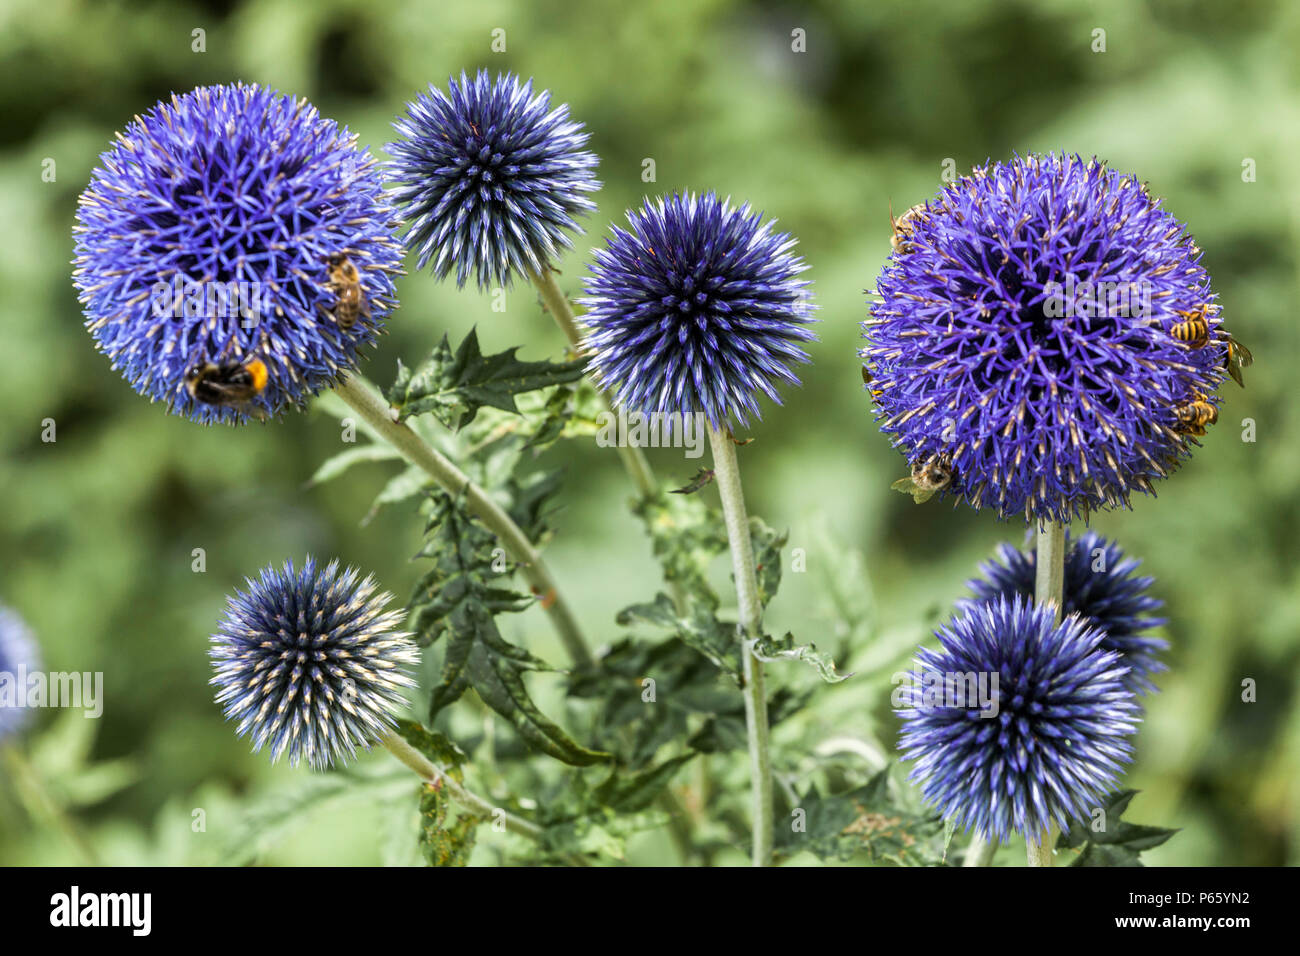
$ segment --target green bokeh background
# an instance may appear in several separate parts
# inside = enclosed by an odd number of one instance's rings
[[[362,565],[403,598],[416,578],[417,529],[402,505],[358,523],[392,467],[368,464],[321,488],[303,488],[316,464],[340,449],[337,423],[316,411],[261,428],[201,428],[137,397],[91,346],[69,278],[75,201],[115,130],[159,99],[201,84],[253,80],[308,98],[378,151],[390,137],[390,121],[416,89],[479,66],[531,75],[591,129],[604,188],[560,280],[572,292],[593,244],[645,193],[711,188],[755,203],[800,239],[822,320],[803,387],[766,412],[741,456],[750,506],[807,552],[807,572],[788,573],[770,622],[836,651],[858,678],[819,691],[809,712],[781,730],[791,776],[802,772],[797,749],[836,736],[891,748],[888,679],[1000,538],[1020,539],[1022,527],[934,503],[920,508],[888,488],[904,467],[872,422],[855,358],[865,297],[888,252],[889,215],[935,193],[947,158],[960,170],[1019,151],[1057,149],[1098,156],[1146,181],[1197,236],[1229,326],[1256,354],[1244,392],[1228,382],[1221,419],[1191,463],[1130,512],[1097,516],[1094,525],[1143,560],[1168,608],[1169,669],[1149,707],[1126,785],[1142,790],[1129,816],[1184,831],[1147,857],[1155,864],[1294,864],[1300,860],[1300,591],[1297,568],[1300,425],[1295,412],[1300,130],[1295,51],[1300,45],[1300,6],[1285,2],[814,2],[393,2],[272,0],[225,4],[0,0],[0,213],[5,310],[0,383],[0,598],[31,622],[51,670],[103,671],[107,687],[103,720],[40,712],[25,744],[46,786],[105,863],[190,863],[217,860],[249,805],[301,785],[305,774],[249,754],[210,699],[205,642],[230,590],[263,565],[312,552]],[[569,475],[549,559],[597,643],[615,638],[613,613],[647,594],[657,574],[632,516],[617,456],[591,445],[564,449]],[[529,291],[516,286],[500,314],[487,296],[412,273],[397,282],[402,306],[366,372],[381,382],[440,339],[477,325],[486,350],[524,344],[524,357],[558,356],[561,340]],[[409,814],[397,823],[365,799],[316,809],[261,857],[275,863],[401,861]],[[74,843],[45,817],[32,818],[7,782],[0,786],[0,863],[75,863]],[[533,610],[511,622],[509,636],[562,661],[542,613]],[[651,456],[664,479],[687,479],[697,465],[665,450]],[[866,619],[846,619],[825,582],[836,581]],[[635,842],[632,860],[663,862],[659,838]],[[554,678],[540,677],[537,693],[559,714]],[[191,571],[191,551],[206,549],[206,573]],[[44,418],[57,422],[57,442],[40,441]],[[193,29],[206,30],[206,53],[191,51]],[[794,29],[806,30],[807,53],[791,51]],[[1257,681],[1257,702],[1241,701],[1244,679]],[[505,29],[507,52],[490,51],[495,28]],[[642,182],[643,159],[655,160],[657,182]],[[193,809],[206,811],[207,832],[192,830]],[[1242,420],[1256,422],[1257,441],[1242,441]],[[1092,52],[1094,29],[1105,29],[1106,52]],[[1244,159],[1255,161],[1258,181],[1243,182]],[[42,181],[45,159],[56,161],[56,181]]]

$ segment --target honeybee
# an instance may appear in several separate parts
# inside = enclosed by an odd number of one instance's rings
[[[1206,435],[1206,426],[1216,424],[1218,415],[1218,409],[1208,402],[1205,395],[1199,392],[1193,394],[1193,401],[1174,408],[1175,422],[1175,431],[1199,437]]]
[[[1253,362],[1253,355],[1245,346],[1229,334],[1225,333],[1226,339],[1226,352],[1224,362],[1224,366],[1227,372],[1239,386],[1244,387],[1244,382],[1240,369],[1250,366]]]
[[[1170,333],[1174,338],[1186,343],[1190,348],[1199,348],[1208,345],[1210,330],[1206,312],[1206,307],[1203,305],[1193,310],[1177,310],[1177,314],[1184,320],[1174,324],[1170,329]]]
[[[336,304],[331,313],[334,319],[341,329],[350,329],[355,323],[359,315],[370,316],[371,312],[369,303],[364,294],[359,271],[347,256],[341,253],[334,253],[328,258],[329,280],[325,287],[336,296]]]
[[[949,486],[955,476],[950,456],[943,454],[934,454],[923,462],[913,466],[911,476],[892,483],[891,488],[900,492],[909,494],[913,497],[914,503],[922,504],[936,493]]]
[[[266,416],[263,410],[251,404],[252,400],[263,391],[268,381],[268,369],[261,360],[254,358],[244,362],[236,361],[219,363],[203,362],[190,369],[184,380],[187,391],[194,400],[205,404],[232,408],[263,420]]]
[[[904,211],[897,219],[892,215],[892,202],[890,206],[891,236],[891,247],[894,252],[907,252],[910,248],[906,241],[913,228],[914,220],[918,219],[925,209],[925,203],[917,204]]]

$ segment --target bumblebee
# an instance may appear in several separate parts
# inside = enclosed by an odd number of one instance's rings
[[[935,494],[951,484],[955,476],[950,456],[946,454],[934,454],[924,461],[913,466],[911,476],[891,483],[891,488],[902,493],[910,494],[916,504],[924,503]]]
[[[330,256],[328,262],[329,280],[326,285],[327,289],[335,295],[336,303],[330,314],[341,329],[346,330],[351,329],[360,315],[370,316],[371,310],[362,287],[360,272],[347,256],[341,253],[335,253]]]
[[[1174,408],[1175,422],[1175,431],[1199,437],[1206,435],[1206,426],[1216,424],[1218,415],[1218,409],[1206,401],[1206,395],[1199,393],[1195,393],[1191,402]]]
[[[268,370],[261,360],[254,358],[246,362],[202,363],[192,367],[185,377],[185,388],[195,401],[205,404],[231,408],[265,419],[265,412],[249,403],[264,390],[268,381]]]
[[[1253,355],[1245,346],[1230,335],[1226,334],[1224,368],[1239,386],[1244,387],[1244,381],[1240,370],[1251,365],[1253,361]]]
[[[1170,333],[1174,338],[1187,344],[1189,348],[1200,348],[1209,343],[1210,331],[1205,305],[1193,310],[1177,310],[1177,314],[1184,319],[1170,327]]]
[[[926,204],[922,203],[913,206],[906,210],[896,220],[892,213],[892,203],[890,207],[891,234],[891,249],[897,253],[905,253],[911,249],[906,241],[913,228],[914,222],[924,211]]]

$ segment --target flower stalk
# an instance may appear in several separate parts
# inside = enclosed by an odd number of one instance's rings
[[[1035,592],[1035,603],[1041,606],[1052,604],[1055,610],[1055,620],[1059,623],[1062,615],[1063,597],[1065,545],[1065,524],[1054,521],[1046,521],[1038,523]],[[1053,848],[1057,834],[1055,825],[1050,825],[1037,837],[1030,835],[1026,837],[1028,867],[1051,867],[1053,863]]]
[[[761,637],[761,604],[759,599],[752,542],[734,443],[728,430],[711,428],[709,434],[717,484],[721,498],[731,554],[738,601],[744,684],[743,688],[752,789],[752,865],[769,866],[772,860],[774,817],[768,718],[763,664],[752,652],[752,644]]]
[[[527,270],[528,277],[538,290],[544,306],[562,331],[575,354],[581,354],[581,334],[571,302],[558,285],[554,278],[555,272],[548,264],[539,271]],[[634,445],[619,442],[617,446],[618,453],[642,500],[653,498],[658,493],[658,485],[648,461],[642,450]],[[603,389],[597,387],[606,410],[612,410],[613,406],[610,395]]]
[[[479,816],[489,819],[502,819],[506,831],[537,841],[544,830],[538,825],[509,813],[460,784],[443,769],[431,761],[413,747],[395,731],[389,730],[380,740],[384,747],[428,784],[444,788],[452,799],[468,810]]]
[[[335,386],[335,392],[409,462],[423,470],[445,490],[454,495],[463,495],[467,510],[482,522],[487,529],[496,535],[537,594],[569,656],[576,665],[584,666],[592,663],[592,656],[570,607],[541,555],[524,533],[503,509],[453,463],[426,442],[404,423],[394,420],[390,407],[364,380],[354,374],[345,374]]]

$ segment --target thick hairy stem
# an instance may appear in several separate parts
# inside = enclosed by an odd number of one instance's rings
[[[589,665],[592,657],[569,606],[541,555],[509,515],[450,461],[433,448],[404,423],[395,421],[388,404],[362,378],[348,373],[335,387],[335,391],[350,406],[410,463],[422,469],[450,494],[462,496],[468,511],[499,539],[506,551],[519,565],[522,573],[538,595],[570,657],[576,665]]]
[[[761,637],[761,613],[752,543],[734,443],[726,430],[710,429],[710,440],[715,468],[715,476],[722,502],[731,553],[738,600],[742,648],[745,709],[752,784],[753,866],[771,865],[774,832],[773,797],[767,707],[762,663],[754,656],[750,643]]]
[[[969,844],[963,864],[964,867],[985,867],[990,866],[998,848],[998,842],[987,840],[979,836],[974,836]]]
[[[564,334],[571,348],[576,352],[580,352],[581,335],[571,303],[555,281],[553,270],[548,265],[539,272],[529,271],[529,277],[539,291],[544,305]],[[640,448],[619,442],[617,449],[624,466],[636,487],[640,499],[654,498],[658,491],[658,485],[648,461]],[[606,410],[612,410],[612,400],[606,392],[599,390]]]
[[[1059,623],[1062,613],[1063,601],[1065,525],[1055,522],[1039,523],[1037,531],[1037,546],[1035,600],[1038,605],[1052,604],[1055,609],[1055,618]],[[1053,865],[1053,848],[1057,835],[1056,827],[1052,824],[1041,835],[1026,837],[1028,865],[1032,867],[1049,867]]]

